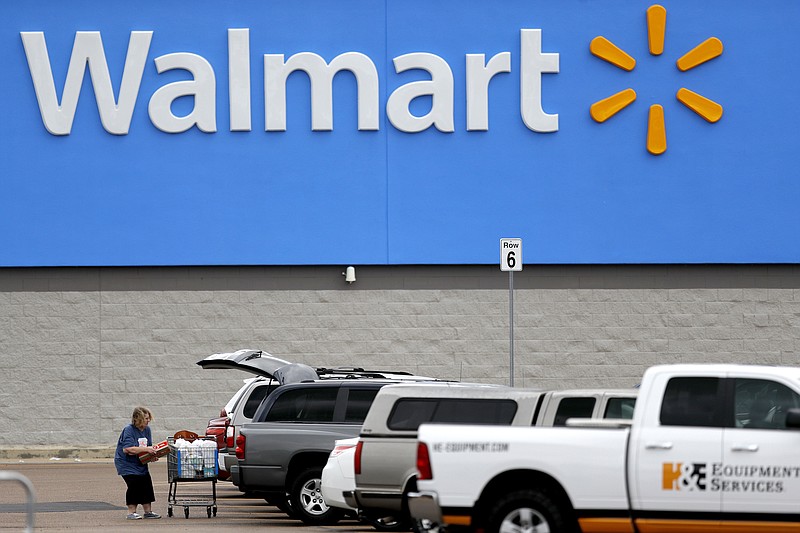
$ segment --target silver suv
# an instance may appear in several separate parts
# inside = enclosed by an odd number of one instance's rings
[[[216,439],[219,452],[218,456],[219,480],[230,480],[231,470],[237,463],[235,452],[235,443],[241,426],[252,421],[257,409],[265,398],[280,385],[309,381],[333,379],[386,378],[395,380],[412,379],[420,379],[407,372],[372,370],[354,367],[314,368],[304,364],[294,363],[275,357],[262,350],[243,349],[233,352],[215,353],[196,363],[204,369],[235,369],[256,376],[245,380],[243,385],[231,398],[222,409],[218,418],[209,419],[205,435]]]
[[[416,490],[416,442],[418,427],[423,423],[467,423],[471,424],[545,426],[565,425],[568,418],[631,418],[637,390],[579,390],[549,391],[510,388],[505,386],[452,384],[402,384],[386,386],[379,391],[368,413],[361,431],[354,458],[355,490],[344,492],[343,496],[348,505],[357,509],[362,517],[380,530],[404,529],[411,525],[404,496],[410,491]]]

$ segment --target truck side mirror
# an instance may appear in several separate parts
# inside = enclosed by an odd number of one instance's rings
[[[800,429],[800,408],[791,408],[787,411],[785,423],[787,428]]]

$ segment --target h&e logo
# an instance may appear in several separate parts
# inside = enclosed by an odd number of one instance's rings
[[[698,490],[703,491],[707,489],[707,465],[704,463],[662,463],[662,490],[679,491],[685,490],[690,491]]]

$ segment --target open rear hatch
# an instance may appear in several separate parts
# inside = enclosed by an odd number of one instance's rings
[[[267,378],[276,380],[279,384],[283,384],[318,379],[319,375],[315,369],[307,365],[299,363],[291,363],[287,361],[273,356],[260,350],[243,349],[234,352],[213,354],[196,363],[204,369],[236,369]]]
[[[196,363],[204,369],[236,369],[260,376],[272,379],[276,377],[275,372],[280,368],[290,364],[288,361],[273,356],[260,350],[244,349],[229,353],[221,353],[213,354]]]

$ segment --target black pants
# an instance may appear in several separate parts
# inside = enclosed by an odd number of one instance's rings
[[[122,476],[127,485],[126,498],[126,505],[130,505],[147,504],[155,501],[152,479],[149,473],[142,475],[128,475]]]

